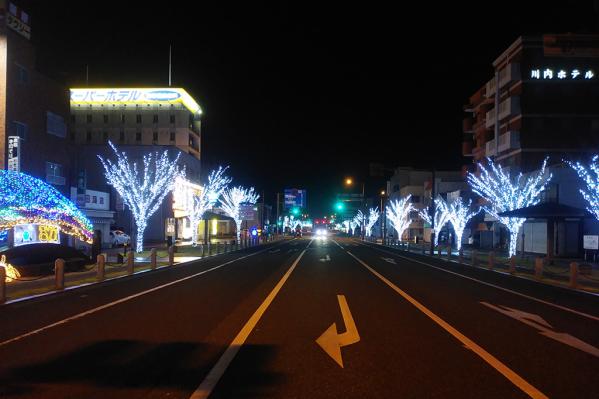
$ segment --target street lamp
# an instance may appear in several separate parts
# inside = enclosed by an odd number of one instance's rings
[[[386,198],[387,200],[386,192],[382,189],[380,193],[381,199],[381,206],[380,204],[382,216],[381,227],[381,234],[382,244],[385,245],[386,237]]]
[[[361,235],[362,239],[364,238],[365,228],[364,230],[365,222],[365,216],[366,212],[365,205],[365,183],[363,182],[361,183],[362,187],[362,193],[361,208],[364,209],[361,230]],[[349,177],[345,179],[345,185],[348,186],[352,186],[354,182],[352,178]]]

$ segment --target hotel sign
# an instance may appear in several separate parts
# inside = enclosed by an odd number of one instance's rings
[[[200,106],[195,101],[184,89],[180,88],[115,88],[93,89],[80,89],[75,88],[70,89],[71,99],[71,105],[79,105],[83,104],[88,105],[99,104],[119,105],[176,104],[178,103],[183,104],[191,113],[202,113]]]
[[[542,80],[590,80],[595,78],[594,70],[586,70],[574,69],[570,70],[545,68],[546,69],[532,69],[530,75],[531,79]]]

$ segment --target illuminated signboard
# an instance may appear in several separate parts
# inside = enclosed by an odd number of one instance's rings
[[[19,246],[40,243],[47,243],[60,244],[59,226],[36,224],[21,224],[14,226],[14,247]]]
[[[20,172],[20,136],[8,136],[8,170],[16,172]]]
[[[194,114],[201,114],[202,110],[192,97],[183,88],[101,88],[85,89],[70,88],[71,101],[71,105],[92,105],[109,104],[113,105],[168,104],[183,104],[188,110]]]
[[[305,208],[306,206],[306,197],[307,191],[304,189],[284,189],[284,209],[289,209],[294,207]]]
[[[546,68],[544,69],[532,69],[530,75],[531,79],[542,80],[590,80],[595,78],[594,70],[586,70],[574,69],[570,70],[562,69],[556,69]]]

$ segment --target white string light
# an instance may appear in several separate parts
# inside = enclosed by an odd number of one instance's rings
[[[445,224],[449,221],[447,211],[447,207],[443,206],[446,203],[442,197],[438,196],[435,200],[434,228],[434,245],[437,246],[440,233],[442,230]],[[418,212],[421,218],[432,226],[433,225],[433,221],[430,216],[430,206]]]
[[[241,186],[225,189],[222,193],[221,206],[227,215],[234,219],[236,225],[237,239],[239,242],[241,230],[241,217],[240,210],[242,204],[255,204],[259,198],[258,194],[254,193],[254,188],[252,187],[248,189]]]
[[[591,163],[586,167],[577,162],[577,163],[568,162],[571,167],[575,170],[582,181],[586,184],[586,188],[580,189],[580,192],[585,200],[588,202],[587,210],[593,214],[598,221],[599,219],[599,155],[596,155],[591,158]]]
[[[409,226],[411,224],[410,213],[415,209],[411,201],[411,195],[408,195],[399,199],[391,200],[388,205],[386,210],[387,218],[390,222],[393,228],[395,229],[398,236],[398,240],[401,240],[404,232]]]

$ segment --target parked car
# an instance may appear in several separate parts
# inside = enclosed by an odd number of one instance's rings
[[[122,245],[130,245],[131,240],[129,235],[120,230],[111,230],[110,233],[111,240],[113,247],[119,246]]]

